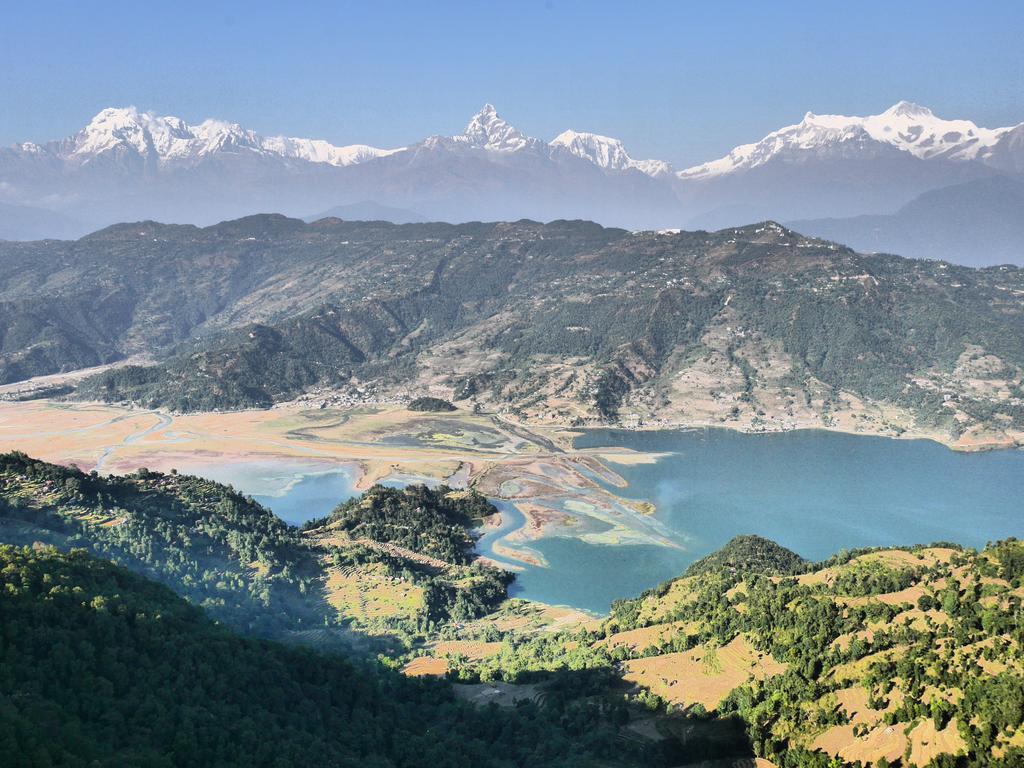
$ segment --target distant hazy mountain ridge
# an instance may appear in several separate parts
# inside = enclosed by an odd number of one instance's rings
[[[865,156],[885,145],[919,158],[982,162],[1000,171],[1020,171],[1020,146],[1024,124],[994,129],[980,127],[968,120],[944,120],[925,107],[904,100],[880,114],[866,117],[806,114],[800,123],[779,129],[755,143],[739,146],[722,158],[674,173],[680,179],[714,176],[751,169],[781,157],[834,152]],[[411,149],[404,147],[383,149],[363,144],[337,146],[320,139],[262,136],[235,123],[210,118],[193,126],[174,116],[160,116],[131,107],[103,109],[78,133],[66,139],[40,145],[32,142],[17,144],[5,151],[15,154],[56,159],[72,164],[86,164],[111,153],[131,154],[166,165],[179,161],[195,161],[212,155],[244,151],[337,166],[352,165]],[[464,133],[450,137],[451,141],[496,152],[511,152],[542,147],[563,148],[608,170],[638,169],[654,177],[672,172],[672,164],[659,160],[638,161],[630,157],[620,139],[568,129],[547,144],[543,140],[529,137],[500,117],[492,104],[486,104],[468,123]],[[436,143],[441,136],[424,141]]]
[[[864,215],[854,217],[796,221],[789,224],[798,231],[840,242],[862,251],[887,251],[914,258],[942,259],[963,264],[1024,263],[1024,183],[1004,176],[993,176],[929,191],[911,201],[892,214]]]

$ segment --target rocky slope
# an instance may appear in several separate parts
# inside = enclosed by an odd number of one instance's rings
[[[1017,268],[968,269],[943,263],[865,255],[767,223],[716,232],[627,232],[584,222],[395,225],[324,220],[309,224],[275,215],[234,221],[204,229],[146,223],[114,227],[78,241],[0,245],[0,312],[6,329],[0,344],[0,371],[5,382],[146,354],[161,364],[120,368],[81,384],[81,395],[187,410],[263,406],[298,397],[326,402],[373,393],[394,398],[424,395],[515,411],[532,420],[565,424],[618,420],[635,424],[715,424],[756,430],[816,426],[891,434],[930,434],[964,445],[1013,442],[1020,433],[1024,409],[1020,382],[1024,355],[1024,274]]]

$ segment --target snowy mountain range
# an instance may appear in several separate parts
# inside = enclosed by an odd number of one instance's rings
[[[893,213],[925,192],[992,176],[1024,177],[1024,125],[990,129],[966,120],[946,120],[911,102],[901,102],[875,116],[807,115],[798,123],[779,129],[716,160],[678,171],[665,161],[633,159],[619,139],[568,129],[550,141],[528,136],[501,118],[490,103],[472,117],[460,135],[430,137],[407,147],[381,148],[360,144],[337,146],[323,140],[261,135],[238,124],[210,119],[193,126],[174,116],[159,116],[130,107],[104,109],[72,137],[43,144],[27,142],[0,151],[0,237],[12,236],[2,211],[40,209],[80,223],[83,231],[116,221],[150,218],[203,224],[263,210],[302,216],[340,206],[365,205],[399,208],[442,220],[585,218],[628,228],[721,227],[767,218],[789,220]],[[46,231],[47,216],[36,216],[43,230],[31,235],[66,234]],[[26,235],[23,215],[17,237]]]
[[[336,146],[324,140],[278,136],[264,137],[235,123],[210,118],[193,126],[174,116],[160,116],[131,107],[103,109],[78,133],[67,139],[41,145],[29,142],[13,146],[12,151],[29,156],[60,161],[72,165],[83,165],[105,156],[130,156],[165,167],[175,164],[191,164],[220,153],[252,153],[258,156],[294,159],[336,166],[347,166],[405,151],[406,147],[383,149],[362,144]],[[486,104],[469,122],[462,134],[450,137],[432,137],[423,142],[423,146],[434,146],[442,142],[454,146],[462,145],[500,153],[544,149],[544,141],[527,136],[501,118],[492,104]],[[621,141],[596,134],[566,131],[547,145],[551,148],[563,148],[608,170],[637,169],[655,176],[671,172],[671,166],[661,161],[635,161],[627,154]]]
[[[800,123],[772,132],[758,142],[737,147],[725,157],[679,172],[680,178],[705,178],[749,170],[783,157],[791,158],[828,155],[852,157],[862,156],[891,147],[923,160],[942,159],[957,161],[980,161],[998,168],[1013,155],[1010,145],[1024,137],[1024,123],[1013,127],[994,129],[982,128],[967,120],[946,120],[936,117],[929,109],[907,101],[901,101],[881,114],[867,117],[851,117],[839,115],[818,115],[808,112]]]
[[[47,157],[70,164],[84,165],[103,156],[117,155],[136,156],[144,161],[166,166],[176,162],[189,163],[220,153],[242,152],[344,166],[387,155],[401,150],[384,150],[360,144],[339,147],[322,140],[282,137],[264,137],[235,123],[209,119],[193,127],[174,116],[159,116],[127,107],[104,109],[95,116],[84,129],[68,139],[43,145],[27,143],[14,146],[14,150],[37,157]]]

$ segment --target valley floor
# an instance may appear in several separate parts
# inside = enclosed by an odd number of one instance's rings
[[[413,412],[397,406],[367,406],[343,410],[288,407],[259,410],[176,415],[110,405],[41,401],[0,403],[0,448],[20,451],[48,461],[106,473],[128,473],[141,467],[202,475],[261,462],[294,462],[297,472],[310,473],[342,467],[354,469],[356,492],[383,480],[420,480],[444,482],[457,488],[471,483],[488,496],[512,502],[526,522],[494,542],[494,552],[509,560],[537,564],[538,556],[529,549],[529,541],[560,529],[579,527],[581,517],[605,529],[608,540],[677,546],[650,524],[650,504],[622,498],[608,489],[626,485],[610,465],[655,461],[658,456],[624,449],[573,450],[571,433],[561,430],[534,431],[491,415]]]
[[[141,467],[219,477],[240,476],[253,466],[294,466],[295,477],[342,468],[351,472],[355,492],[379,482],[419,480],[444,482],[456,488],[471,484],[489,497],[507,501],[515,521],[503,517],[498,535],[488,537],[486,553],[508,567],[544,564],[544,556],[530,545],[537,538],[560,533],[600,543],[634,543],[678,548],[680,544],[652,518],[653,504],[617,493],[627,483],[615,468],[657,462],[660,454],[622,448],[574,448],[575,432],[561,423],[539,426],[496,414],[414,412],[395,404],[378,404],[333,408],[300,403],[259,410],[180,414],[103,404],[41,399],[23,402],[0,401],[0,450],[20,450],[40,459],[104,473],[128,473]],[[893,415],[876,414],[860,402],[838,407],[828,428],[832,431],[933,439],[957,450],[970,451],[1017,444],[1013,436],[966,432],[956,443],[913,429],[892,433]],[[706,413],[707,419],[687,420],[686,426],[730,427],[743,432],[775,432],[823,426],[812,419],[722,422]],[[681,414],[672,412],[656,423],[627,419],[624,427],[638,429],[671,428]]]

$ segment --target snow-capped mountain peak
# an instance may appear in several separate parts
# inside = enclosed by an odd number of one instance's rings
[[[934,118],[932,111],[928,108],[910,101],[901,100],[885,111],[883,115],[895,117],[926,118]]]
[[[498,152],[511,152],[537,145],[540,141],[528,137],[501,118],[492,104],[488,103],[471,118],[462,135],[455,138],[476,147]]]
[[[189,138],[189,128],[182,120],[172,117],[159,117],[151,113],[142,112],[131,106],[123,108],[109,108],[102,110],[94,116],[82,131],[72,138],[71,154],[80,157],[95,156],[119,147],[127,147],[145,156],[166,151],[177,141]]]
[[[207,119],[198,125],[191,128],[193,140],[189,149],[192,154],[203,156],[222,151],[230,151],[247,150],[260,152],[264,150],[263,141],[256,133],[245,129],[240,124],[214,119]]]
[[[262,140],[262,146],[265,151],[287,158],[293,158],[315,163],[324,163],[335,166],[345,166],[357,164],[403,151],[406,148],[383,149],[364,144],[356,144],[341,146],[335,146],[324,140],[281,137],[269,137]]]
[[[862,117],[807,112],[799,123],[776,130],[755,143],[738,146],[724,157],[677,173],[679,179],[701,179],[751,169],[774,160],[786,162],[809,156],[869,156],[895,149],[918,158],[1008,163],[997,159],[1014,152],[1013,136],[1021,134],[1021,127],[986,129],[968,120],[945,120],[920,104],[902,100],[877,115]],[[101,155],[117,151],[159,165],[194,162],[221,153],[251,153],[336,166],[346,166],[382,157],[404,149],[382,149],[363,144],[337,146],[323,140],[260,135],[235,123],[210,118],[194,126],[175,116],[161,116],[131,107],[105,108],[95,115],[82,131],[65,141],[41,146],[26,143],[20,147],[25,154],[51,153],[76,165],[88,164]],[[502,119],[493,105],[488,103],[470,119],[463,133],[451,138],[436,137],[437,142],[454,142],[494,152],[508,153],[528,149],[569,152],[608,171],[638,170],[656,179],[673,173],[671,165],[659,160],[633,160],[620,140],[594,133],[567,130],[546,145],[541,140],[529,137]]]
[[[637,227],[689,224],[713,229],[746,218],[809,219],[894,211],[932,188],[994,174],[1024,175],[1024,127],[987,129],[967,120],[945,120],[919,104],[903,101],[868,117],[807,112],[793,124],[774,131],[757,142],[736,147],[725,157],[676,174],[665,161],[633,159],[620,139],[585,131],[566,130],[550,141],[532,138],[505,121],[491,103],[483,107],[457,135],[436,135],[402,149],[382,149],[362,144],[337,146],[326,140],[263,135],[237,123],[215,119],[192,122],[130,107],[101,109],[81,130],[64,140],[0,147],[0,202],[69,211],[88,221],[168,217],[201,220],[275,208],[290,213],[328,208],[358,200],[423,212],[424,217],[581,217]]]
[[[611,169],[624,169],[630,167],[632,160],[626,151],[623,144],[620,140],[598,134],[566,130],[550,142],[552,146],[563,146],[575,155],[587,159],[604,168]]]
[[[586,159],[607,170],[620,170],[635,169],[655,177],[670,173],[672,167],[667,163],[657,160],[634,160],[627,152],[621,140],[598,134],[568,130],[560,134],[549,143],[553,147],[561,147],[579,157]]]
[[[679,172],[679,178],[705,178],[753,168],[777,158],[784,159],[802,151],[825,154],[832,150],[845,152],[857,145],[880,148],[891,147],[922,159],[940,158],[950,160],[985,160],[993,148],[1012,128],[989,129],[980,127],[968,120],[948,120],[938,117],[928,108],[909,101],[900,101],[880,114],[864,117],[807,113],[799,124],[788,126],[771,133],[756,143],[738,146],[725,157]]]
[[[863,127],[871,137],[877,141],[888,143],[923,159],[942,156],[948,159],[967,160],[975,159],[985,154],[1010,128],[991,129],[983,128],[968,120],[948,120],[938,117],[928,108],[906,101],[901,101],[881,114],[862,119]]]
[[[350,165],[397,152],[402,149],[381,149],[362,144],[336,146],[322,140],[281,137],[265,137],[236,123],[210,118],[196,125],[189,125],[182,119],[171,116],[159,116],[130,107],[103,109],[77,134],[67,142],[58,143],[57,154],[78,164],[84,164],[106,153],[117,150],[134,153],[145,159],[165,164],[177,161],[193,161],[220,153],[250,152],[340,166]]]

